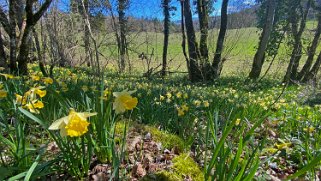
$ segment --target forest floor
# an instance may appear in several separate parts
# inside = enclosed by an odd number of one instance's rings
[[[0,125],[1,129],[0,142],[1,157],[0,164],[0,180],[40,179],[45,180],[105,180],[109,179],[130,180],[276,180],[290,179],[315,180],[320,179],[321,167],[320,161],[321,139],[321,94],[319,85],[283,85],[278,77],[268,77],[258,82],[248,80],[239,75],[224,75],[219,81],[192,84],[182,75],[171,75],[165,79],[153,78],[149,79],[136,75],[119,75],[115,73],[107,73],[101,77],[96,77],[88,70],[76,68],[55,68],[53,78],[43,77],[36,66],[30,66],[31,74],[27,77],[20,77],[7,74],[0,74]]]

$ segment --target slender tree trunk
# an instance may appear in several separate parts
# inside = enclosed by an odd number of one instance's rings
[[[190,79],[193,83],[202,79],[202,77],[200,69],[198,62],[200,57],[200,55],[197,42],[196,39],[195,32],[193,24],[193,21],[191,9],[189,0],[185,0],[184,3],[184,12],[186,31],[187,38],[189,57],[189,66],[188,66],[190,69]]]
[[[84,38],[85,54],[85,61],[87,62],[87,66],[89,66],[94,63],[92,61],[91,63],[91,59],[90,56],[91,58],[90,47],[90,40],[89,29],[85,22],[84,25],[85,23],[84,32]],[[83,11],[81,7],[82,12],[81,10],[82,14],[84,10],[87,14],[89,9],[89,4],[88,0],[84,0],[84,4],[85,8]]]
[[[222,4],[221,13],[221,23],[220,30],[216,46],[216,49],[214,57],[212,66],[213,72],[213,78],[216,79],[220,76],[223,64],[222,57],[221,59],[224,46],[224,42],[227,29],[227,21],[228,17],[227,16],[227,12],[228,4],[229,0],[223,0]]]
[[[162,70],[161,75],[164,77],[166,75],[167,61],[168,42],[169,36],[169,31],[170,15],[169,8],[170,10],[169,3],[170,0],[163,0],[163,4],[164,18],[164,40],[163,49],[162,66]]]
[[[320,52],[317,59],[312,68],[303,78],[303,82],[307,82],[316,78],[317,75],[320,68],[321,62],[321,52]]]
[[[199,20],[200,28],[200,34],[201,32],[200,39],[200,50],[201,62],[200,62],[202,69],[203,74],[205,77],[205,79],[208,79],[209,75],[208,75],[210,71],[208,70],[210,67],[208,51],[208,15],[209,17],[208,10],[208,1],[204,0],[197,0],[197,7]]]
[[[309,48],[308,49],[308,56],[307,60],[305,64],[301,70],[298,75],[298,80],[302,80],[303,77],[310,71],[314,58],[319,41],[321,33],[321,14],[318,14],[318,23],[317,28],[315,33],[314,38]]]
[[[5,52],[4,47],[2,36],[2,32],[0,29],[0,67],[2,67],[6,69],[8,68],[7,61],[7,57]]]
[[[200,54],[202,59],[208,61],[208,46],[207,42],[208,34],[208,10],[207,1],[201,0],[197,0],[197,7],[199,16],[200,32],[201,32],[200,39]]]
[[[118,8],[119,17],[120,35],[120,47],[119,51],[120,55],[120,72],[124,72],[125,71],[126,63],[125,65],[126,59],[126,51],[127,47],[126,34],[126,30],[127,22],[125,15],[125,11],[127,4],[127,0],[119,0],[118,3],[119,3]]]
[[[118,31],[119,33],[119,29],[116,23],[116,19],[113,12],[113,9],[112,9],[110,4],[108,2],[105,6],[107,7],[107,10],[108,8],[111,14],[112,27],[115,34],[117,44],[118,52],[118,67],[120,71],[121,69],[120,60],[120,56],[121,42],[120,37]]]
[[[27,25],[24,31],[21,42],[19,49],[19,54],[17,59],[18,61],[18,66],[19,74],[25,75],[28,74],[28,66],[27,68],[28,62],[28,58],[30,45],[29,43],[31,38],[32,28],[31,26]]]
[[[33,27],[33,32],[32,32],[33,34],[36,48],[38,57],[39,67],[43,75],[43,76],[48,77],[48,74],[45,68],[44,59],[45,58],[41,55],[43,55],[41,50],[40,43],[38,36],[38,35],[35,29]]]
[[[296,5],[296,3],[298,3],[297,7],[298,6],[301,6],[299,0],[299,2],[293,2],[294,7],[290,8],[292,12],[291,11],[292,15],[290,18],[290,22],[292,26],[292,33],[294,37],[294,47],[291,55],[290,62],[288,66],[286,74],[284,77],[284,81],[287,82],[297,80],[298,69],[301,57],[302,57],[302,43],[301,39],[306,26],[306,21],[307,17],[312,1],[313,0],[309,0],[307,3],[305,11],[301,10],[304,7],[299,7],[299,8],[302,12],[300,17],[296,14],[295,10],[297,9]],[[299,28],[298,25],[300,19],[301,18]]]
[[[23,20],[24,22],[23,18],[24,6],[23,6],[24,4],[22,0],[14,0],[13,7],[16,14],[16,19],[19,30],[21,30],[23,25]],[[19,33],[22,34],[22,32]]]
[[[16,57],[17,52],[16,27],[16,22],[15,11],[13,7],[14,7],[14,0],[10,0],[9,3],[9,24],[10,32],[9,30],[10,44],[10,68],[11,72],[17,72],[17,57]]]
[[[92,31],[91,26],[89,19],[89,16],[84,3],[85,0],[83,0],[81,1],[82,5],[84,18],[86,25],[88,29],[88,32],[93,43],[95,49],[95,53],[96,65],[97,75],[100,75],[100,65],[99,54],[97,44]]]
[[[189,58],[186,51],[186,38],[185,29],[184,12],[184,1],[180,1],[181,9],[181,28],[182,38],[182,42],[181,44],[184,57],[186,62],[189,75],[190,76],[191,74],[189,64]]]
[[[275,13],[276,7],[276,0],[269,0],[267,5],[266,18],[265,23],[260,39],[259,45],[256,53],[253,60],[253,63],[251,71],[249,75],[249,78],[254,79],[260,78],[259,77],[261,73],[264,61],[265,54],[265,50],[266,50],[273,27]]]

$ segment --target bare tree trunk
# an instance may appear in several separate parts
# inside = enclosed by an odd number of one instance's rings
[[[200,68],[198,63],[200,56],[200,55],[196,39],[195,32],[193,24],[193,20],[191,11],[190,2],[187,0],[185,0],[184,3],[184,12],[186,31],[187,39],[189,55],[189,66],[190,79],[193,83],[194,82],[201,80],[203,78],[201,74]]]
[[[22,29],[23,23],[23,18],[24,6],[23,6],[24,4],[22,0],[14,0],[13,6],[16,16],[17,25],[18,25],[20,31]],[[22,32],[19,33],[22,34]]]
[[[164,20],[164,41],[163,48],[162,65],[162,70],[161,75],[164,77],[166,75],[167,63],[167,56],[168,46],[169,32],[170,14],[169,9],[170,11],[169,2],[171,0],[163,0],[163,4]]]
[[[317,75],[320,68],[321,62],[321,52],[320,52],[316,61],[311,70],[311,71],[308,72],[303,78],[303,82],[307,82],[316,78]]]
[[[224,46],[224,42],[227,29],[227,19],[228,21],[227,12],[228,4],[229,0],[223,0],[222,4],[221,13],[221,23],[220,30],[216,46],[216,49],[212,66],[213,70],[213,78],[215,79],[219,78],[223,66],[222,55],[223,50]]]
[[[189,75],[191,75],[190,71],[189,62],[189,58],[186,51],[186,39],[185,28],[184,13],[184,1],[181,0],[180,2],[181,8],[181,27],[182,39],[182,43],[181,43],[183,54],[185,58],[186,62]]]
[[[273,27],[274,19],[276,8],[276,1],[274,0],[269,0],[267,5],[266,18],[265,23],[260,39],[259,45],[256,53],[253,60],[253,63],[251,71],[249,75],[249,78],[253,79],[257,79],[260,76],[262,69],[264,63],[265,51],[266,50]]]
[[[127,6],[127,0],[118,0],[118,9],[119,17],[120,35],[120,43],[119,47],[120,59],[120,72],[124,72],[125,71],[126,63],[125,65],[126,59],[126,54],[127,44],[126,37],[127,25],[127,21],[125,15],[125,10]]]
[[[87,66],[93,65],[93,62],[91,62],[92,58],[91,60],[90,45],[90,38],[88,26],[87,27],[86,23],[84,19],[84,34],[83,41],[84,39],[85,56],[85,61],[87,64]],[[85,16],[84,12],[88,13],[89,8],[89,4],[88,0],[84,0],[84,7],[85,7],[83,10],[82,4],[81,2],[77,2],[79,3],[78,8],[79,6],[79,11],[82,15],[84,18]]]
[[[83,13],[86,25],[88,29],[89,34],[94,46],[95,50],[95,56],[96,62],[97,68],[96,66],[97,74],[100,75],[100,67],[99,54],[97,44],[91,29],[91,25],[89,20],[89,16],[85,6],[84,1],[85,1],[87,0],[82,0],[82,4],[83,12],[85,13]]]
[[[303,7],[301,7],[300,2],[301,1],[293,2],[293,7],[290,8],[292,16],[290,16],[290,22],[292,26],[292,33],[294,37],[294,47],[291,55],[290,62],[288,66],[286,74],[284,77],[284,81],[287,82],[297,80],[298,69],[301,57],[302,57],[302,43],[301,39],[306,26],[306,21],[307,17],[312,1],[313,0],[309,0],[307,3],[307,7],[306,7],[305,11],[303,11]],[[301,12],[301,17],[298,16],[295,11],[298,7],[302,13]],[[298,28],[299,19],[301,18],[301,19],[299,27]]]
[[[41,55],[43,55],[41,50],[40,43],[37,32],[36,32],[34,28],[33,27],[33,32],[32,32],[33,34],[36,48],[38,57],[39,67],[42,73],[45,77],[48,77],[48,74],[45,68],[44,59],[42,58],[45,58]]]
[[[2,37],[2,33],[0,29],[0,67],[2,67],[6,69],[8,68],[7,62],[7,58],[4,48],[4,46]]]
[[[48,8],[52,1],[53,0],[46,0],[39,9],[36,13],[33,13],[33,5],[34,1],[32,0],[27,0],[25,9],[26,11],[26,25],[22,35],[21,44],[19,48],[19,54],[17,59],[18,61],[18,65],[19,73],[23,75],[27,74],[28,73],[27,62],[29,51],[30,45],[27,43],[30,42],[30,34],[32,33],[32,29],[45,12]]]
[[[120,37],[118,31],[119,33],[119,29],[116,22],[116,18],[113,11],[112,6],[109,1],[105,1],[104,5],[106,8],[106,9],[110,11],[111,15],[111,22],[112,28],[114,32],[116,39],[117,46],[118,50],[118,66],[119,70],[121,69],[120,62],[120,57],[119,53],[121,41],[120,42]]]
[[[298,75],[297,80],[302,80],[303,76],[304,78],[306,74],[309,73],[310,70],[313,62],[316,51],[319,41],[321,33],[321,15],[319,11],[318,18],[318,23],[317,28],[315,33],[314,38],[309,48],[308,49],[308,56],[307,60],[305,64],[301,70]]]
[[[16,57],[17,52],[16,29],[16,22],[15,11],[13,7],[14,7],[14,0],[10,0],[9,3],[9,28],[10,28],[8,33],[10,38],[10,68],[11,72],[17,72],[17,57]]]
[[[17,58],[18,62],[18,66],[19,74],[25,75],[28,74],[28,66],[27,68],[28,61],[28,57],[30,45],[29,43],[31,38],[31,36],[30,36],[32,32],[32,27],[27,25],[25,29],[22,37],[21,44],[19,48],[19,54]]]
[[[197,0],[197,7],[199,20],[200,28],[200,34],[201,32],[200,39],[200,48],[201,62],[201,66],[207,66],[209,65],[208,58],[208,36],[208,4],[207,6],[208,1],[204,0]]]

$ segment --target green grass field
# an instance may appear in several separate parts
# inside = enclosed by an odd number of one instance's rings
[[[236,29],[228,30],[224,46],[223,57],[227,59],[222,72],[223,75],[239,74],[246,75],[248,74],[252,64],[252,61],[258,45],[260,31],[256,28],[244,28],[240,29]],[[128,41],[130,46],[129,51],[129,58],[136,72],[146,72],[146,60],[143,61],[138,58],[139,54],[143,52],[151,59],[151,66],[155,67],[161,64],[162,59],[163,37],[163,33],[145,32],[138,33],[131,33],[128,37]],[[169,40],[168,55],[169,69],[173,71],[182,71],[186,72],[186,63],[183,55],[181,43],[182,43],[182,35],[179,33],[171,33]],[[286,38],[281,45],[277,56],[268,74],[269,75],[282,74],[286,67],[292,50],[287,45],[288,41]],[[109,60],[109,67],[117,67],[117,50],[114,38],[109,38],[107,42],[108,48],[102,48],[101,51]],[[218,29],[213,29],[209,31],[208,41],[210,56],[210,60],[212,60],[215,51],[216,41],[218,34]],[[304,45],[306,50],[314,35],[314,30],[317,25],[315,21],[309,21],[307,24],[307,29],[305,33]],[[271,58],[268,58],[265,64],[262,72],[264,72],[269,66]],[[197,33],[197,37],[199,40],[199,33]],[[304,53],[303,59],[307,56]],[[321,46],[317,49],[320,50]]]

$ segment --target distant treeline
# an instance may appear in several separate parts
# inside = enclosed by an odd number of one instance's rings
[[[254,7],[244,9],[241,11],[229,14],[228,17],[228,29],[234,29],[248,27],[255,27],[257,24],[256,6],[252,6]],[[155,18],[152,19],[146,18],[128,17],[128,31],[135,32],[143,31],[152,32],[163,32],[163,20]],[[107,31],[113,32],[112,27],[107,27],[103,25],[109,24],[112,20],[111,17],[107,16],[100,15],[92,16],[92,22],[94,26],[104,29]],[[209,22],[209,28],[211,29],[215,28],[220,29],[220,22],[219,24],[221,18],[218,16],[211,16]],[[180,32],[181,30],[180,20],[175,21],[171,21],[170,26],[170,32],[173,33]],[[196,30],[199,31],[199,21],[195,18],[194,25]]]

